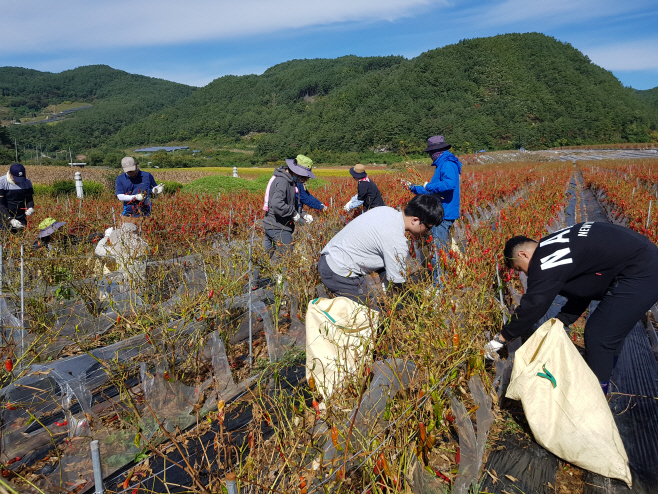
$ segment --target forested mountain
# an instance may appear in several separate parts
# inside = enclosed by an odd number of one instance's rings
[[[26,114],[39,113],[48,106],[70,101],[92,104],[92,108],[81,110],[65,120],[54,125],[31,125],[11,126],[11,131],[22,142],[29,145],[39,144],[51,147],[65,147],[70,144],[86,148],[104,145],[108,138],[121,129],[192,94],[194,88],[169,81],[131,74],[102,65],[95,65],[62,72],[57,74],[13,67],[0,67],[0,107],[4,107],[6,117],[20,118]]]
[[[121,91],[122,96],[112,96],[113,106],[80,111],[67,122],[58,123],[38,139],[63,142],[67,139],[82,147],[98,146],[102,143],[115,147],[164,144],[200,138],[253,138],[257,145],[254,161],[274,160],[302,153],[312,153],[317,161],[333,161],[339,153],[390,150],[420,151],[427,136],[440,133],[461,152],[483,149],[536,148],[594,143],[649,141],[658,123],[658,112],[643,95],[623,86],[611,73],[599,67],[572,46],[537,32],[467,40],[433,50],[409,60],[402,57],[343,57],[336,59],[295,60],[274,66],[261,75],[224,76],[195,91],[178,84],[155,89],[155,85],[169,83],[148,79],[153,86],[135,84],[134,91]],[[19,139],[36,139],[34,126],[20,128]],[[126,111],[116,110],[115,104],[125,105]],[[137,92],[141,95],[138,103],[132,98]],[[102,124],[95,119],[102,114]]]
[[[636,90],[635,92],[638,97],[642,100],[650,104],[654,108],[658,110],[658,87],[654,87],[653,89],[645,90]]]

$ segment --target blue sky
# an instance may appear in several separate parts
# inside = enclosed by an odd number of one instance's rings
[[[658,87],[658,2],[654,0],[611,1],[607,0],[334,0],[330,2],[312,2],[296,0],[59,0],[3,0],[0,66],[17,66],[55,72],[92,64],[104,64],[130,72],[201,86],[223,75],[260,74],[270,66],[293,59],[312,58],[332,58],[345,55],[402,55],[410,59],[423,52],[457,42],[462,39],[490,36],[511,32],[541,32],[571,44],[619,78],[624,85],[640,89]]]

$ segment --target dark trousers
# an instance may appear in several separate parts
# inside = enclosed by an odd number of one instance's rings
[[[601,383],[609,381],[613,368],[614,361],[620,354],[626,337],[635,325],[658,300],[658,255],[655,260],[640,274],[632,277],[619,277],[590,315],[586,323],[584,336],[587,353],[587,362]]]
[[[292,232],[287,230],[271,229],[264,229],[263,244],[264,249],[269,252],[271,257],[275,253],[281,255],[285,255],[289,253],[292,247]]]
[[[329,291],[338,296],[343,296],[361,304],[379,310],[377,303],[379,297],[384,293],[381,284],[386,280],[385,271],[384,269],[367,277],[362,275],[355,277],[345,277],[335,274],[328,265],[326,259],[326,255],[321,255],[318,265],[318,270],[323,283]]]

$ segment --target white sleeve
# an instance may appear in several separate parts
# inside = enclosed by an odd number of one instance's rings
[[[407,260],[410,256],[406,236],[402,235],[389,244],[384,252],[384,262],[388,281],[395,283],[402,283],[406,281]]]
[[[135,195],[117,194],[117,199],[123,202],[128,202],[134,199]]]

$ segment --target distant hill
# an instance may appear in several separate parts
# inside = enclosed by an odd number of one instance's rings
[[[90,70],[90,77],[98,72],[93,88],[113,103],[101,108],[106,100],[97,98],[94,108],[77,112],[67,121],[51,126],[51,133],[40,135],[26,126],[19,130],[21,139],[75,143],[85,149],[102,144],[116,148],[190,141],[194,138],[256,143],[254,162],[278,159],[309,152],[317,162],[332,162],[340,156],[389,151],[412,153],[421,151],[426,137],[442,133],[458,152],[525,147],[531,149],[568,145],[622,142],[643,142],[651,140],[650,127],[658,125],[658,112],[642,94],[622,85],[611,73],[597,66],[570,45],[536,32],[472,39],[429,51],[409,60],[398,56],[368,58],[349,56],[333,59],[295,60],[271,67],[263,75],[224,76],[197,90],[152,79],[126,75],[102,85],[97,81],[115,72],[106,67],[84,67],[71,72]],[[23,82],[37,76],[31,71],[25,71]],[[38,85],[44,95],[49,85]],[[125,77],[135,77],[133,85]]]
[[[24,144],[33,145],[38,143],[52,147],[66,147],[71,144],[86,148],[99,146],[107,142],[108,137],[125,127],[190,95],[195,88],[173,82],[132,74],[103,65],[81,67],[56,74],[14,67],[0,67],[0,105],[4,110],[3,118],[21,118],[34,113],[39,113],[49,106],[69,101],[88,103],[93,107],[72,113],[66,120],[53,125],[10,126],[10,131]]]
[[[635,94],[642,100],[646,102],[652,106],[658,111],[658,87],[647,90],[635,90]]]
[[[440,132],[460,151],[525,147],[535,148],[605,142],[635,142],[649,140],[648,127],[657,120],[655,112],[609,72],[597,66],[570,45],[538,33],[504,35],[469,40],[427,52],[411,60],[398,57],[363,58],[351,56],[330,60],[295,60],[272,67],[260,76],[224,77],[216,80],[170,108],[120,131],[116,142],[135,144],[157,141],[165,142],[197,136],[244,136],[252,132],[265,133],[259,140],[256,156],[272,159],[312,151],[318,156],[331,152],[396,149],[402,140],[408,150],[419,149],[426,137]]]

